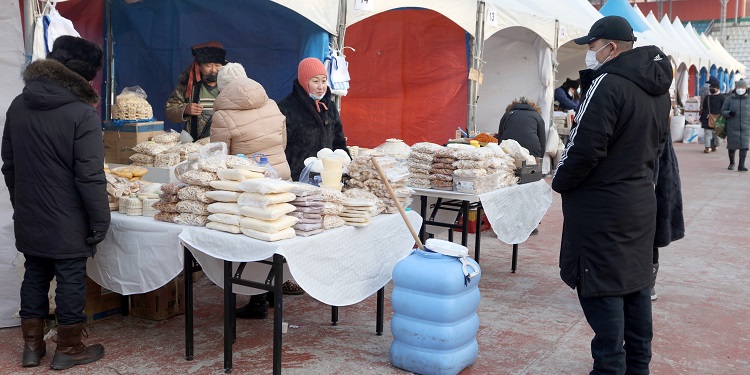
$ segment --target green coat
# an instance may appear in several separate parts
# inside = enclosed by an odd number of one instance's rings
[[[750,145],[750,98],[748,94],[740,96],[735,93],[727,97],[722,107],[722,116],[726,118],[727,147],[729,150],[744,149],[748,149]],[[734,112],[734,116],[730,116],[730,112]]]

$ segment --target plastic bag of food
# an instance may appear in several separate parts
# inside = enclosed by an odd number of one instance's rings
[[[227,143],[222,142],[213,142],[201,147],[198,156],[198,165],[201,170],[212,172],[216,172],[221,169],[227,169],[226,160],[228,153]]]

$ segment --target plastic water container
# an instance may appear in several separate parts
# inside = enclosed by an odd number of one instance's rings
[[[396,367],[419,374],[432,375],[454,375],[475,362],[478,355],[476,336],[479,328],[479,319],[476,313],[480,300],[478,285],[481,277],[480,268],[474,260],[466,257],[469,251],[466,247],[443,240],[429,239],[425,245],[426,251],[417,250],[397,264],[392,272],[394,285],[391,302],[394,312],[391,324],[391,329],[394,339],[390,349],[390,361]]]
[[[279,179],[279,176],[268,160],[267,156],[261,153],[253,153],[253,158],[258,164],[258,165],[266,170],[265,177],[275,179]]]

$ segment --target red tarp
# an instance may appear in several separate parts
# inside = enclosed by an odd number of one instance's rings
[[[347,28],[345,45],[352,47],[357,51],[347,50],[346,54],[351,78],[349,94],[342,99],[341,115],[348,144],[374,148],[389,138],[400,138],[410,145],[417,142],[428,141],[441,144],[454,137],[457,126],[466,127],[468,92],[467,37],[463,29],[439,13],[429,10],[407,9],[389,11],[370,17]]]

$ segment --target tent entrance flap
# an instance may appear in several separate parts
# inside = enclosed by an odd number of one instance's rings
[[[342,99],[342,119],[349,144],[365,147],[375,147],[388,138],[399,138],[410,144],[423,141],[429,141],[441,144],[454,137],[457,126],[465,127],[467,118],[468,77],[467,34],[462,28],[437,12],[421,9],[404,9],[384,12],[358,22],[348,27],[346,33],[346,45],[352,47],[357,51],[347,53],[351,78],[351,87],[347,96]]]

